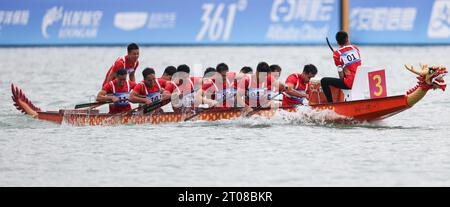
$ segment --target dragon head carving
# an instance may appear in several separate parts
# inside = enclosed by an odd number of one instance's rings
[[[419,88],[420,86],[423,90],[436,89],[440,89],[444,91],[445,91],[446,85],[446,81],[445,83],[444,77],[448,72],[446,68],[442,66],[432,66],[424,65],[420,64],[421,70],[416,70],[413,66],[409,65],[405,65],[405,68],[413,73],[418,75],[417,79],[419,80]]]

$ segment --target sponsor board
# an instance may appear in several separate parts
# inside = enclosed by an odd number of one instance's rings
[[[54,6],[46,11],[45,15],[42,19],[41,30],[43,38],[49,39],[50,35],[48,31],[48,28],[54,25],[57,25],[57,36],[59,39],[80,38],[97,38],[98,29],[102,20],[103,12],[99,10],[64,10],[64,6]]]
[[[433,7],[429,24],[428,29],[428,36],[429,38],[438,39],[449,39],[450,37],[450,0],[438,0],[434,3]]]
[[[183,1],[175,0],[128,0],[126,4],[122,1],[94,0],[78,0],[42,1],[38,5],[26,0],[0,0],[0,45],[43,45],[106,44],[126,44],[130,42],[136,42],[142,44],[323,44],[325,36],[332,36],[339,28],[339,0],[190,0]]]
[[[413,0],[399,0],[395,1],[387,0],[350,0],[350,32],[352,36],[352,41],[359,44],[446,44],[450,43],[450,0],[437,0],[433,1]]]
[[[24,0],[0,0],[0,45],[42,45],[107,44],[126,44],[133,41],[142,44],[323,44],[325,36],[332,37],[340,28],[340,0],[188,0],[184,1],[172,0],[128,0],[126,5],[134,5],[130,8],[120,1],[96,0],[79,0],[43,1],[37,4]],[[350,31],[353,43],[363,44],[450,44],[450,0],[434,0],[430,1],[416,0],[350,0]]]

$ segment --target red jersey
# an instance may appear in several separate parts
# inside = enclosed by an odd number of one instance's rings
[[[294,87],[293,89],[299,92],[304,93],[308,93],[306,92],[307,88],[307,84],[303,82],[302,78],[302,74],[296,73],[294,74],[289,75],[285,82],[287,84],[285,85],[290,84],[294,85]],[[285,107],[301,104],[303,103],[304,98],[301,98],[288,95],[290,94],[283,93],[283,97],[282,106]]]
[[[354,79],[357,69],[361,64],[361,61],[359,49],[356,46],[352,45],[347,45],[340,48],[333,53],[333,58],[336,66],[341,67],[345,70],[346,68],[348,72],[346,73],[344,78],[344,82],[347,87],[352,88],[353,83]]]
[[[187,92],[192,91],[196,88],[195,85],[201,83],[201,78],[197,77],[190,77],[188,81],[190,82],[186,84],[176,84],[175,83],[171,81],[166,84],[165,90],[169,92],[169,93],[173,93],[176,90],[177,93],[180,94],[184,93],[185,91]],[[185,86],[183,87],[181,87],[181,85]]]
[[[136,61],[136,63],[132,64],[125,60],[128,60],[128,55],[127,55],[117,59],[115,62],[110,68],[107,73],[103,84],[105,84],[107,78],[108,78],[111,73],[115,73],[120,69],[126,69],[128,74],[129,74],[136,71],[136,70],[139,65],[139,61]]]
[[[233,84],[235,88],[237,85],[237,81],[236,76],[237,76],[236,72],[227,72],[226,77],[228,82]]]
[[[197,84],[201,84],[201,78],[197,77],[191,77],[188,79],[188,83],[179,84],[175,84],[175,83],[171,81],[166,84],[165,91],[171,93],[171,94],[175,92],[180,95],[183,94],[182,99],[177,101],[173,100],[172,101],[172,106],[175,112],[178,112],[179,110],[182,106],[187,107],[194,107],[195,94],[196,90],[196,86]]]
[[[161,78],[156,78],[157,82],[157,84],[159,84],[163,91],[166,86],[168,82],[169,83],[170,82],[165,79]]]
[[[256,75],[246,75],[241,81],[239,85],[241,85],[243,80],[244,84],[243,85],[246,91],[247,90],[250,88],[266,88],[269,90],[271,90],[272,81],[273,77],[269,75],[268,74],[266,79],[263,83],[263,80],[259,80],[259,83],[256,83]]]
[[[163,86],[165,86],[167,81],[163,79],[157,78],[156,81],[156,85],[155,83],[152,87],[148,87],[143,81],[136,85],[133,90],[134,91],[139,95],[144,96],[149,99],[153,102],[156,102],[161,101],[162,97],[162,92],[164,88]]]
[[[250,107],[255,107],[260,106],[261,102],[263,103],[268,101],[269,100],[275,95],[273,90],[272,92],[272,83],[273,81],[271,76],[267,74],[267,77],[265,81],[259,80],[258,84],[256,80],[256,75],[251,75],[249,76],[245,76],[240,82],[238,86],[239,87],[243,87],[246,92],[246,104],[252,106]]]
[[[120,88],[117,79],[114,80],[109,82],[103,85],[102,91],[103,90],[107,92],[105,93],[112,94],[120,99],[125,99],[117,103],[111,104],[109,106],[109,113],[112,114],[122,113],[131,110],[131,106],[127,100],[129,96],[129,92],[135,87],[136,83],[131,81],[125,81],[125,85],[124,83]]]
[[[217,109],[225,109],[230,107],[234,107],[235,103],[235,96],[237,92],[236,85],[235,81],[231,82],[228,78],[226,80],[222,81],[221,87],[219,82],[214,79],[209,81],[204,82],[202,86],[202,90],[206,92],[207,94],[211,94],[211,99],[219,102],[216,106],[212,108]]]

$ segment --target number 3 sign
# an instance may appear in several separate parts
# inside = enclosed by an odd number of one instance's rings
[[[386,80],[385,75],[385,70],[380,70],[376,71],[370,72],[368,74],[369,81],[370,97],[371,99],[378,98],[382,98],[387,96]]]

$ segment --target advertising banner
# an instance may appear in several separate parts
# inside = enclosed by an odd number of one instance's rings
[[[0,45],[55,45],[126,44],[130,42],[136,42],[140,44],[273,44],[323,44],[326,36],[333,36],[339,29],[339,0],[129,0],[125,1],[117,0],[44,0],[37,1],[21,0],[0,0]]]
[[[446,44],[450,43],[450,0],[436,0],[432,1],[418,0],[350,0],[350,32],[352,36],[352,42],[363,44]]]

